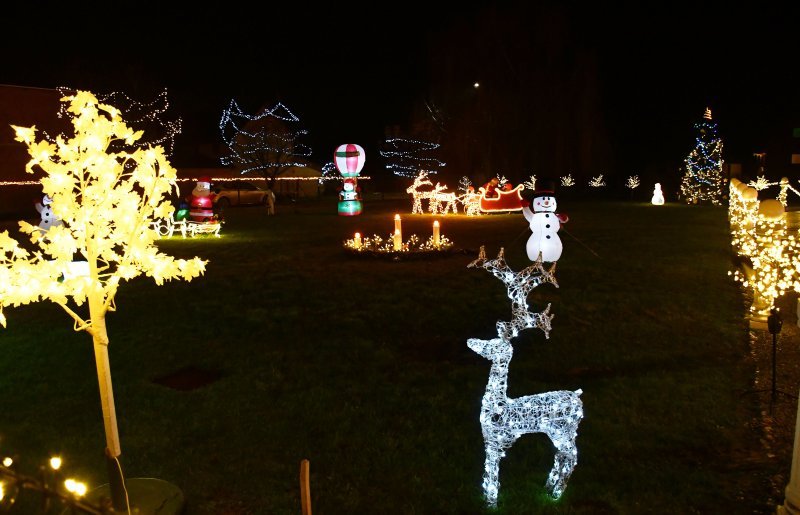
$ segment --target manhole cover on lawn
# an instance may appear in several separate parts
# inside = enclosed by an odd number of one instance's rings
[[[213,370],[203,370],[193,367],[187,367],[171,373],[154,379],[153,382],[176,390],[188,391],[200,388],[216,381],[222,376],[221,372]]]

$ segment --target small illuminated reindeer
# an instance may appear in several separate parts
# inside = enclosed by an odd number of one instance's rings
[[[436,214],[440,213],[445,215],[452,209],[453,214],[457,214],[457,195],[453,192],[445,192],[447,185],[441,185],[437,182],[433,190],[429,194],[430,199],[429,210],[431,214]],[[445,208],[441,208],[443,204]]]
[[[546,271],[543,266],[540,252],[539,259],[518,273],[513,272],[506,264],[502,247],[496,259],[487,261],[483,245],[478,258],[467,267],[482,267],[505,283],[512,306],[512,318],[510,322],[498,321],[496,325],[498,337],[490,340],[470,338],[467,343],[469,348],[493,363],[483,398],[480,418],[486,453],[483,486],[486,501],[491,506],[496,506],[499,489],[499,462],[505,455],[505,449],[510,448],[521,435],[532,433],[545,433],[556,448],[554,463],[544,487],[555,500],[560,497],[577,462],[577,450],[575,442],[578,426],[583,416],[582,402],[579,397],[582,391],[557,391],[511,399],[507,395],[508,368],[514,351],[510,341],[523,329],[540,328],[548,339],[553,316],[549,313],[550,303],[542,313],[530,313],[526,300],[529,292],[542,283],[551,283],[558,287],[554,275],[556,264]]]

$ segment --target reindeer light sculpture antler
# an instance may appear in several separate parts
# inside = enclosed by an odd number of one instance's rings
[[[540,313],[533,313],[528,309],[527,294],[542,283],[551,283],[558,287],[554,276],[555,264],[548,270],[543,267],[540,252],[539,259],[520,272],[515,273],[506,264],[502,247],[496,259],[486,260],[484,247],[481,247],[478,258],[467,267],[483,267],[505,284],[512,303],[512,321],[496,323],[498,338],[487,340],[470,338],[467,343],[470,349],[492,362],[490,375],[483,398],[480,418],[486,453],[483,486],[485,498],[490,506],[496,506],[499,489],[499,463],[508,448],[522,435],[530,433],[545,433],[556,448],[554,463],[545,486],[550,495],[556,499],[560,497],[577,462],[577,449],[575,443],[578,426],[583,416],[582,402],[579,397],[582,391],[557,391],[517,398],[508,398],[507,393],[508,368],[513,355],[511,340],[523,329],[540,328],[548,339],[553,315],[549,314],[550,304]]]

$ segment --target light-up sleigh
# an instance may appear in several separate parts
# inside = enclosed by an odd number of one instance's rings
[[[486,190],[482,187],[479,188],[480,196],[480,210],[485,213],[498,212],[519,211],[522,209],[521,202],[522,198],[521,193],[525,186],[521,184],[510,190],[506,191],[496,189],[493,196],[487,196]]]

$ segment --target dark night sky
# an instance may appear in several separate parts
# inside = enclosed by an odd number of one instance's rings
[[[101,92],[120,90],[139,100],[148,100],[165,87],[169,89],[173,113],[184,120],[184,130],[176,144],[175,164],[187,166],[213,164],[196,151],[197,144],[217,145],[220,141],[217,125],[222,110],[233,97],[250,112],[281,100],[304,121],[317,162],[325,162],[338,143],[361,142],[370,154],[369,142],[379,142],[385,125],[405,123],[412,106],[424,97],[429,73],[428,44],[455,22],[465,20],[480,24],[480,7],[496,4],[501,9],[518,9],[521,17],[534,15],[529,2],[462,2],[457,8],[418,2],[381,3],[368,8],[340,3],[323,7],[287,2],[251,9],[232,2],[220,3],[211,11],[171,8],[140,2],[99,10],[70,11],[32,2],[4,13],[3,56],[0,66],[0,83],[44,87],[66,85]],[[694,136],[692,126],[709,104],[719,124],[728,159],[744,161],[800,122],[798,8],[729,8],[661,6],[610,7],[604,3],[589,7],[552,4],[570,23],[569,37],[593,54],[597,64],[600,104],[615,166],[632,171],[656,162],[680,162],[691,148]]]

